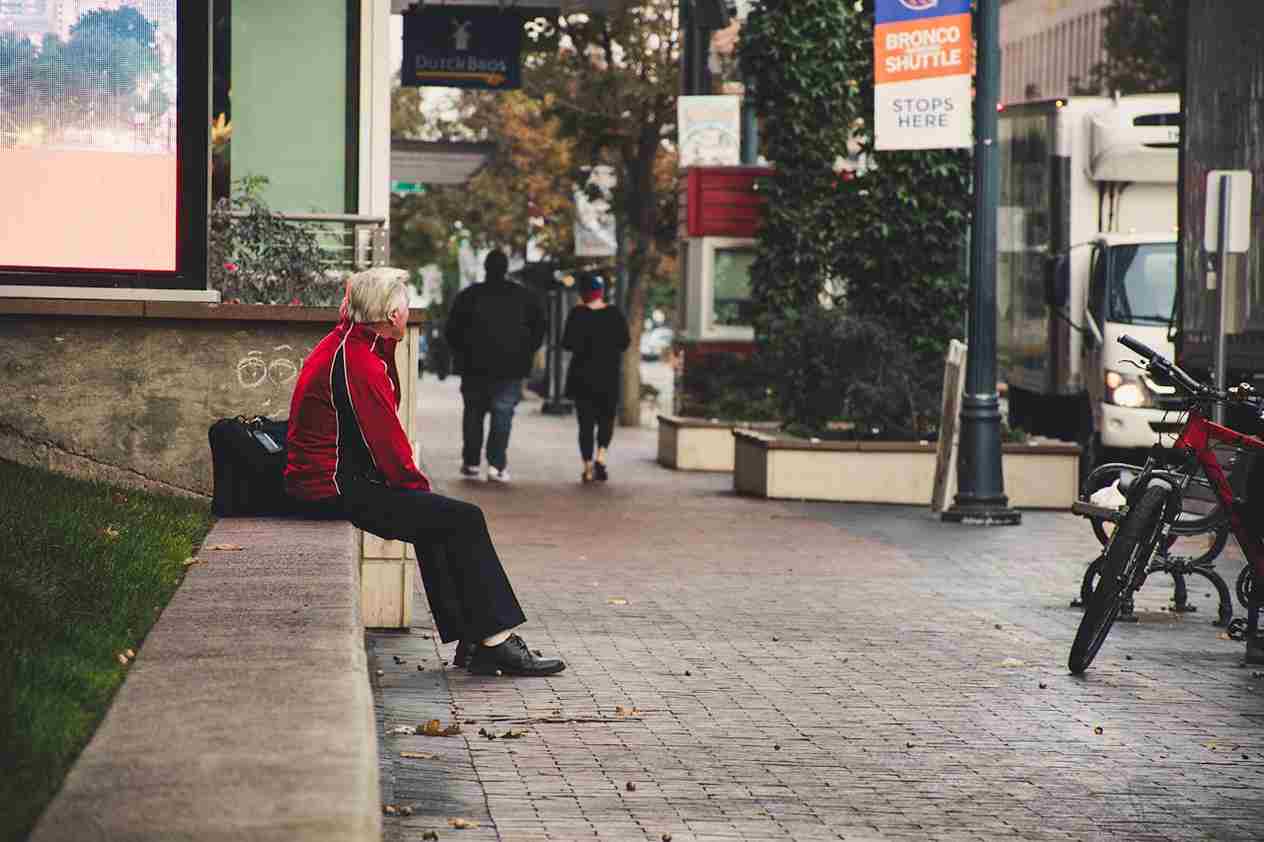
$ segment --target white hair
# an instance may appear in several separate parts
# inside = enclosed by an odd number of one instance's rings
[[[388,267],[375,267],[350,276],[351,283],[348,313],[352,321],[359,323],[372,323],[386,321],[392,309],[408,308],[409,296],[406,280],[409,274],[406,270]]]

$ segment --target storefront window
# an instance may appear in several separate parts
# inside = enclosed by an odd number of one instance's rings
[[[173,272],[177,270],[179,206],[177,0],[0,0],[0,181],[5,199],[0,204],[0,267],[7,269],[56,269],[113,272]]]
[[[748,248],[717,248],[714,253],[713,310],[714,326],[748,326],[752,324],[752,307],[750,287],[750,269],[755,257],[755,250]]]

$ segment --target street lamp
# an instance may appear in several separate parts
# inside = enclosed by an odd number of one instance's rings
[[[958,473],[958,491],[953,505],[941,514],[944,521],[992,525],[1015,525],[1021,522],[1021,512],[1009,507],[1003,486],[999,400],[996,389],[996,259],[999,182],[998,116],[1000,63],[999,42],[999,0],[978,0],[976,18],[978,27],[976,85],[974,108],[974,207],[970,247],[971,268],[967,333],[968,344],[965,391],[962,405]]]

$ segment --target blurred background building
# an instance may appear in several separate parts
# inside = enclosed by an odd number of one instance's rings
[[[1102,34],[1105,23],[1105,11],[1111,0],[1002,0],[1000,26],[1002,58],[1001,100],[1006,103],[1067,96],[1088,83],[1092,67],[1105,58]]]

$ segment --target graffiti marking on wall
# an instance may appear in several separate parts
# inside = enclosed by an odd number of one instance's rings
[[[279,355],[269,361],[265,357],[265,352],[257,350],[248,351],[245,357],[238,361],[235,368],[238,381],[242,388],[251,389],[259,388],[268,383],[280,387],[288,386],[295,380],[299,372],[304,356],[299,356],[297,361],[290,358],[294,349],[291,345],[282,345],[274,346],[271,353]]]

